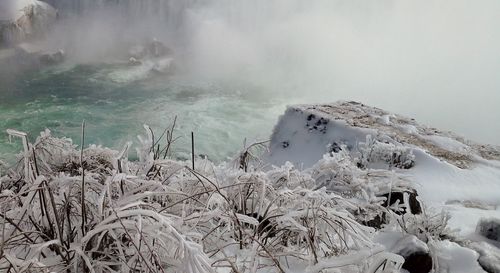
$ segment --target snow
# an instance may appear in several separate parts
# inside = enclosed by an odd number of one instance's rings
[[[438,209],[443,209],[449,213],[451,217],[449,221],[449,227],[455,230],[459,230],[460,235],[467,236],[476,232],[477,225],[481,219],[486,218],[492,217],[500,220],[500,207],[495,210],[488,210],[473,208],[469,208],[457,205],[446,205],[444,206],[439,206]]]
[[[281,117],[272,134],[270,146],[269,162],[276,165],[284,164],[286,161],[290,161],[297,166],[310,167],[322,158],[323,154],[328,153],[328,146],[334,142],[352,147],[358,143],[364,141],[369,134],[376,134],[376,130],[361,128],[354,128],[348,125],[345,121],[341,120],[328,119],[326,125],[317,113],[306,113],[301,109],[292,107],[287,109],[285,114]]]
[[[431,156],[421,149],[415,149],[416,163],[415,167],[411,169],[407,172],[412,178],[420,194],[425,201],[443,204],[448,201],[455,200],[473,200],[482,201],[492,205],[500,205],[500,168],[495,167],[482,164],[474,164],[473,169],[461,169],[437,158]]]
[[[436,135],[425,135],[420,137],[427,140],[447,150],[454,151],[465,152],[469,152],[470,148],[465,144],[458,141],[449,137]]]
[[[316,168],[315,162],[329,157],[339,152],[339,148],[346,150],[354,158],[363,157],[367,150],[371,156],[378,149],[389,149],[389,144],[410,149],[415,163],[409,169],[396,168],[395,173],[409,182],[412,188],[416,189],[427,213],[443,212],[449,215],[448,226],[459,239],[475,235],[477,223],[484,218],[500,219],[500,163],[498,155],[498,147],[479,145],[466,140],[450,132],[443,132],[419,124],[414,120],[391,114],[379,109],[352,102],[338,102],[327,105],[302,105],[290,106],[280,119],[273,132],[267,162],[278,166],[288,161],[304,169]],[[478,252],[449,241],[441,241],[434,245],[439,257],[441,272],[484,272],[478,264]],[[417,238],[407,237],[397,232],[380,232],[373,240],[385,246],[387,250],[400,254],[418,250],[426,252],[425,246]],[[371,157],[369,164],[362,165],[370,169],[391,170],[391,165],[386,164],[383,156]],[[491,264],[494,259],[495,255],[490,255],[485,259]],[[403,241],[402,246],[397,243]]]
[[[462,247],[456,243],[445,240],[446,241],[438,241],[433,243],[434,251],[438,252],[438,264],[439,272],[467,273],[486,273],[481,267],[478,262],[479,254],[473,250],[463,247]]]
[[[329,152],[329,148],[332,144],[343,145],[352,153],[358,152],[369,139],[401,145],[410,149],[415,158],[415,165],[407,170],[397,169],[397,173],[405,176],[417,191],[421,200],[428,206],[437,211],[444,209],[452,215],[450,222],[453,228],[460,228],[463,235],[474,231],[478,220],[482,217],[489,215],[500,218],[499,210],[477,210],[456,205],[452,206],[446,204],[452,201],[471,201],[481,203],[494,208],[500,206],[500,170],[499,161],[482,158],[475,146],[451,133],[444,133],[421,125],[412,120],[357,103],[347,102],[340,102],[329,105],[299,105],[289,107],[276,126],[272,136],[268,161],[273,164],[280,165],[287,161],[307,169]],[[371,162],[369,168],[389,168],[384,162]]]
[[[81,155],[86,161],[85,180],[87,184],[86,200],[92,209],[91,226],[85,235],[77,232],[63,238],[74,238],[69,248],[90,266],[103,267],[108,261],[93,260],[91,246],[96,238],[111,232],[118,249],[108,257],[112,263],[118,259],[127,260],[130,266],[138,260],[137,249],[130,247],[128,240],[116,240],[129,236],[151,256],[160,255],[163,263],[181,272],[228,272],[234,267],[240,272],[277,272],[280,267],[285,272],[342,272],[347,273],[402,272],[403,258],[416,253],[429,254],[436,273],[484,273],[483,267],[497,273],[500,262],[499,243],[479,236],[476,225],[483,219],[500,219],[500,167],[495,149],[471,143],[457,136],[420,125],[412,120],[354,102],[340,102],[332,105],[306,105],[289,107],[276,126],[263,161],[245,158],[250,152],[244,150],[231,161],[217,166],[205,159],[197,159],[193,171],[189,162],[158,158],[160,148],[152,143],[163,143],[154,138],[151,128],[144,126],[148,135],[139,137],[138,161],[129,162],[127,158],[129,144],[120,152],[92,145],[80,152],[70,140],[51,137],[49,131],[44,131],[33,145],[26,145],[20,165],[8,171],[0,180],[4,200],[1,204],[7,216],[14,218],[30,210],[35,216],[34,221],[46,221],[40,212],[41,204],[35,196],[45,181],[50,181],[51,194],[60,208],[66,205],[62,196],[71,196],[77,208],[81,195]],[[54,254],[49,246],[61,244],[53,239],[44,241],[40,239],[28,250],[11,245],[7,248],[15,263],[21,266],[43,252]],[[424,213],[399,215],[400,209],[409,203],[408,193],[417,190]],[[402,201],[383,205],[386,198],[383,194],[406,191]],[[49,258],[36,261],[40,265],[58,266],[59,261]],[[384,219],[376,228],[365,223],[381,215]],[[33,224],[22,217],[19,221],[27,231]],[[29,180],[21,192],[14,185],[23,180]],[[79,228],[83,217],[68,216]],[[38,158],[41,174],[35,173],[33,158]],[[17,233],[15,227],[6,224],[7,235]],[[145,249],[153,245],[167,251],[150,252]],[[65,234],[73,231],[61,227],[60,232]],[[8,131],[19,136],[23,132]],[[156,266],[147,262],[144,266]]]
[[[423,242],[413,235],[404,234],[398,231],[381,231],[374,236],[374,241],[385,246],[388,251],[399,254],[406,257],[413,253],[429,253],[429,249],[427,245]]]
[[[489,272],[494,273],[500,273],[500,248],[496,247],[495,248],[495,244],[491,244],[485,241],[478,242],[474,242],[468,245],[468,247],[478,252],[480,256],[478,260],[482,267]]]

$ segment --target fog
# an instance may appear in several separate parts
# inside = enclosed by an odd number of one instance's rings
[[[0,1],[0,21],[5,20],[9,20],[16,16],[15,15],[19,13],[19,10],[30,0],[4,0]]]
[[[85,1],[53,0],[49,2],[60,9],[61,20],[47,39],[48,45],[63,47],[70,51],[69,58],[75,62],[93,62],[119,58],[129,46],[142,40],[156,38],[174,48],[182,72],[188,77],[207,80],[233,82],[243,85],[251,85],[265,91],[265,96],[288,96],[291,103],[313,102],[324,103],[340,99],[355,100],[413,117],[422,122],[442,129],[455,131],[477,141],[500,144],[500,1],[496,0],[382,0],[378,1],[334,0],[270,0],[156,1],[152,0],[122,1],[117,5],[105,5],[106,1]]]
[[[271,91],[292,94],[310,102],[326,102],[338,99],[357,100],[416,118],[421,121],[440,128],[454,130],[476,140],[500,144],[500,1],[481,1],[443,0],[439,1],[257,1],[258,4],[233,6],[234,13],[230,17],[218,14],[229,1],[216,5],[208,12],[212,17],[205,14],[192,31],[193,59],[197,68],[207,72],[235,78],[242,78],[266,87]]]

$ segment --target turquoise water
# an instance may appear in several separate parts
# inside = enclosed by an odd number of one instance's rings
[[[75,144],[79,144],[82,120],[86,121],[86,143],[93,143],[118,149],[130,141],[137,143],[137,135],[144,134],[143,124],[149,124],[159,134],[172,124],[173,119],[177,115],[177,127],[176,135],[181,137],[175,144],[175,157],[188,159],[190,151],[190,133],[194,130],[196,141],[196,154],[203,154],[216,161],[226,160],[241,148],[245,138],[249,142],[268,138],[278,117],[285,109],[284,101],[277,98],[269,99],[262,90],[252,85],[196,80],[178,75],[169,76],[165,75],[145,74],[138,68],[133,69],[122,65],[93,65],[66,65],[40,71],[23,73],[2,82],[0,93],[0,160],[11,161],[14,154],[21,150],[19,141],[10,142],[5,130],[9,128],[28,132],[31,139],[35,139],[38,134],[46,128],[50,129],[55,136],[66,136],[72,138]]]

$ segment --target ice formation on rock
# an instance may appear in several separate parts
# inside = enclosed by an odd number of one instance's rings
[[[51,6],[45,2],[34,0],[3,0],[0,4],[0,46],[11,45],[30,38],[42,35],[57,18],[57,11]]]

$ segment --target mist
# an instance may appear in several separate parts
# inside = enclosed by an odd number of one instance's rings
[[[500,101],[500,15],[500,3],[496,1],[460,1],[271,1],[276,6],[260,1],[250,7],[242,3],[234,8],[238,13],[226,16],[218,12],[227,2],[214,6],[202,16],[192,31],[193,59],[195,68],[221,77],[238,78],[262,85],[270,91],[297,97],[297,101],[326,102],[339,99],[356,100],[417,118],[421,121],[440,128],[454,130],[476,140],[500,144],[500,112],[498,108]]]
[[[285,97],[292,103],[325,103],[337,100],[355,100],[415,118],[422,122],[442,129],[455,131],[477,141],[500,144],[500,76],[500,2],[493,0],[470,1],[464,0],[401,1],[391,0],[371,1],[333,0],[281,0],[145,1],[121,1],[117,4],[103,4],[107,1],[73,1],[53,0],[49,2],[60,9],[61,19],[46,41],[48,45],[68,49],[68,58],[75,63],[95,62],[120,59],[132,45],[155,37],[174,49],[178,64],[184,76],[192,79],[230,83],[239,86],[252,86],[263,91],[254,95]]]

